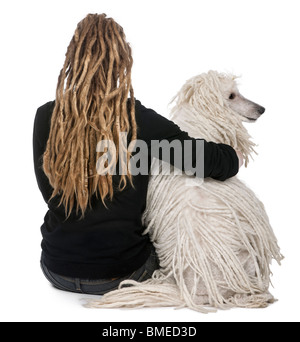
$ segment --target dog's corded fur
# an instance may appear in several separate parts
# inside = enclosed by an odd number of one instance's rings
[[[251,141],[251,137],[242,123],[240,116],[231,109],[227,101],[225,100],[223,90],[229,88],[237,76],[221,74],[210,71],[207,75],[203,74],[189,79],[174,98],[171,103],[177,100],[176,104],[171,113],[170,118],[193,137],[198,138],[204,138],[208,141],[227,144],[242,152],[245,162],[245,166],[247,166],[252,152],[256,153],[254,149],[255,144]]]
[[[265,307],[275,300],[268,290],[270,283],[270,263],[273,258],[280,264],[282,256],[263,204],[249,188],[235,176],[224,182],[173,174],[168,176],[160,175],[151,177],[149,185],[146,210],[143,216],[144,223],[157,251],[160,262],[160,269],[155,271],[151,279],[143,283],[126,281],[121,284],[120,289],[107,294],[102,299],[89,301],[86,305],[90,307],[110,308],[125,307],[129,308],[166,306],[187,307],[202,312],[213,311],[217,308],[244,307]],[[221,92],[224,86],[223,82],[233,82],[234,77],[211,71],[207,74],[203,74],[188,81],[177,95],[177,103],[171,114],[171,118],[184,130],[188,132],[190,136],[204,138],[210,141],[226,143],[237,149],[242,151],[247,163],[254,146],[241,121],[241,117],[230,109]],[[124,285],[134,285],[130,287],[121,287]]]

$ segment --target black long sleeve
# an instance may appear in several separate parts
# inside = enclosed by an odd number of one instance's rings
[[[92,209],[87,209],[84,219],[80,220],[74,209],[69,218],[65,221],[65,211],[62,206],[58,207],[59,197],[57,196],[48,202],[52,192],[52,188],[42,168],[42,156],[45,150],[50,130],[51,117],[54,106],[54,100],[38,108],[34,121],[33,136],[33,151],[34,167],[38,186],[49,209],[46,214],[41,228],[42,238],[42,257],[47,267],[53,272],[66,276],[90,279],[98,279],[125,276],[142,266],[149,256],[151,249],[151,244],[148,236],[143,234],[146,227],[142,226],[141,218],[146,206],[146,201],[149,176],[139,174],[133,177],[134,188],[128,186],[122,191],[114,193],[113,201],[107,201],[108,210],[96,196],[91,198]],[[197,155],[196,143],[197,139],[192,138],[178,127],[175,123],[158,114],[154,111],[146,108],[137,99],[135,110],[138,138],[144,140],[150,147],[153,140],[160,141],[164,139],[171,141],[176,139],[181,141],[188,140],[192,141],[192,166],[201,156]],[[230,146],[204,141],[204,176],[224,180],[235,175],[238,171],[238,159],[235,152]],[[173,154],[170,161],[175,166],[175,158]]]
[[[153,110],[145,107],[138,101],[136,101],[136,117],[137,125],[140,127],[138,131],[138,138],[143,139],[149,147],[154,139],[160,142],[164,140],[171,142],[178,139],[183,146],[185,141],[190,141],[192,146],[192,151],[191,155],[192,161],[192,166],[195,167],[197,158],[204,159],[204,178],[209,177],[217,180],[224,181],[229,178],[234,176],[238,173],[239,167],[239,161],[236,152],[231,146],[224,144],[219,144],[212,142],[208,142],[203,139],[196,139],[189,136],[187,132],[181,130],[179,126],[172,121],[157,113]],[[184,153],[184,149],[182,149],[182,159],[179,165],[176,164],[176,159],[174,155],[174,150],[170,149],[170,163],[175,166],[184,165],[183,161],[185,156]],[[197,154],[196,144],[197,140],[201,140],[204,145],[204,156]],[[190,169],[181,168],[186,172]]]

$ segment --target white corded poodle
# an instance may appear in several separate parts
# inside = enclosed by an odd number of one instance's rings
[[[143,221],[158,253],[161,268],[155,271],[151,279],[143,283],[126,281],[121,284],[120,289],[107,294],[98,300],[89,301],[88,306],[107,308],[125,307],[129,308],[170,306],[177,307],[187,307],[202,312],[215,311],[216,308],[245,307],[265,307],[275,299],[269,292],[270,280],[270,265],[273,258],[280,264],[282,256],[263,204],[256,196],[237,176],[222,182],[209,178],[203,179],[173,173],[169,176],[159,175],[151,176],[148,189],[147,206],[143,216]],[[239,93],[234,76],[222,74],[211,71],[188,80],[173,100],[177,100],[170,117],[179,127],[193,137],[230,145],[237,150],[241,151],[247,165],[255,146],[242,122],[253,122],[264,112],[264,108],[246,99]],[[131,286],[121,287],[126,284]]]

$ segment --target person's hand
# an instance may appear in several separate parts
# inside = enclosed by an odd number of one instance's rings
[[[238,157],[239,161],[239,168],[243,165],[244,161],[244,160],[243,156],[241,152],[237,150],[235,150],[236,153]]]

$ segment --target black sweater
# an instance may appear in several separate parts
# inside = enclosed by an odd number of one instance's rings
[[[133,177],[134,189],[129,185],[121,192],[115,192],[113,202],[107,201],[107,210],[99,199],[92,197],[92,209],[87,209],[84,219],[80,220],[80,212],[77,216],[74,208],[71,215],[66,221],[64,205],[57,207],[60,199],[58,195],[48,202],[53,190],[42,168],[42,156],[45,150],[50,128],[51,117],[55,102],[51,101],[38,108],[34,121],[33,138],[33,149],[34,165],[37,182],[44,199],[48,205],[48,209],[41,227],[42,238],[42,257],[46,265],[51,271],[65,276],[89,279],[100,279],[127,275],[142,266],[150,255],[151,245],[148,236],[142,234],[145,229],[142,224],[141,218],[146,206],[146,199],[149,176],[140,174]],[[143,106],[137,99],[135,112],[138,129],[137,138],[145,141],[150,148],[151,140],[161,140],[166,139],[170,142],[175,139],[182,141],[187,140],[192,140],[193,152],[193,166],[196,159],[195,139],[190,136],[172,121]],[[204,143],[204,177],[210,177],[222,181],[237,174],[239,168],[237,155],[232,147],[224,144],[218,144],[201,139]],[[118,175],[114,176],[115,184],[118,184]],[[171,165],[175,159],[171,158]]]

